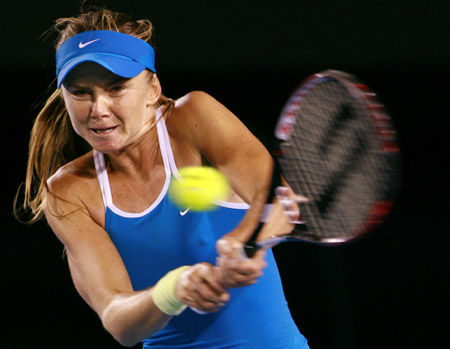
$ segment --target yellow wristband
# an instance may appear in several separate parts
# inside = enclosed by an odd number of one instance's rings
[[[187,306],[183,303],[179,301],[176,295],[175,290],[176,284],[178,279],[182,272],[189,268],[189,266],[183,266],[169,272],[162,278],[156,284],[153,289],[153,302],[160,310],[169,315],[179,315]]]

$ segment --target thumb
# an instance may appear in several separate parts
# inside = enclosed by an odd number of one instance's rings
[[[232,238],[227,237],[229,238],[223,238],[219,240],[216,244],[216,249],[219,255],[219,256],[226,257],[232,259],[238,258],[242,258],[243,253],[243,244],[242,242]]]

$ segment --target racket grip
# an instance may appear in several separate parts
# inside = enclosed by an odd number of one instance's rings
[[[245,254],[248,258],[252,258],[257,251],[258,251],[260,247],[254,241],[250,241],[245,244],[243,249]]]

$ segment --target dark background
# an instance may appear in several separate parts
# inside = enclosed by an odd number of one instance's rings
[[[359,241],[340,247],[321,247],[303,244],[286,244],[275,249],[293,316],[313,348],[442,348],[450,346],[449,253],[450,240],[448,167],[449,153],[450,34],[448,1],[400,1],[396,0],[362,1],[199,1],[147,1],[104,1],[110,8],[151,19],[155,26],[155,43],[157,54],[157,69],[166,95],[176,98],[191,90],[205,90],[222,102],[244,121],[261,140],[266,144],[283,103],[300,80],[317,71],[330,68],[344,70],[359,76],[375,89],[392,114],[402,149],[403,186],[393,214],[375,233]],[[2,271],[1,276],[3,325],[0,340],[1,348],[110,348],[119,347],[103,329],[97,317],[80,298],[72,285],[61,245],[43,222],[32,226],[21,225],[12,217],[12,202],[18,186],[24,180],[28,137],[32,123],[49,86],[54,87],[54,53],[51,42],[45,42],[41,36],[56,18],[73,15],[80,8],[77,1],[53,2],[48,0],[32,2],[17,1],[2,5],[1,16],[2,140],[3,150],[1,240]]]

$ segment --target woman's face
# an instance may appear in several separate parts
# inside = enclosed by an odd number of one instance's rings
[[[122,151],[128,146],[138,143],[148,133],[155,116],[154,104],[158,101],[160,94],[160,87],[158,79],[154,76],[150,78],[151,73],[146,70],[132,79],[119,77],[96,63],[86,62],[73,69],[62,84],[62,95],[75,132],[83,138],[95,149],[100,152],[109,153]]]

